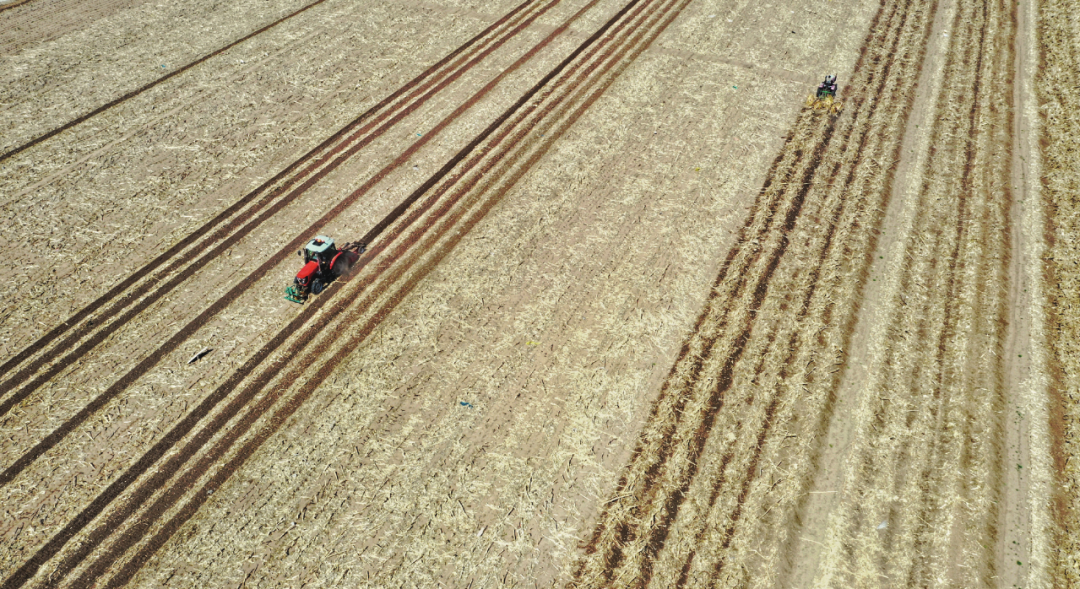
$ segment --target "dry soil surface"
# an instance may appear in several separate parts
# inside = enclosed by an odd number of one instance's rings
[[[17,0],[0,4],[0,252],[8,259],[0,333],[0,577],[4,587],[164,586],[617,587],[1067,586],[1077,584],[1077,408],[1075,287],[1075,94],[1080,33],[1067,2],[944,0],[513,0],[496,2],[291,0],[159,4],[136,0]],[[294,252],[317,233],[368,246],[353,271],[301,306],[281,298],[299,265]],[[839,73],[841,113],[807,106],[804,100],[825,73]]]

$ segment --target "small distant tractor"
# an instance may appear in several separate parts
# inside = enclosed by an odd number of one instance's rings
[[[836,75],[827,75],[823,83],[820,84],[815,94],[808,95],[806,101],[806,106],[815,110],[827,110],[832,114],[839,114],[842,109],[842,103],[836,101],[837,86]]]
[[[336,248],[332,238],[320,235],[311,240],[298,254],[304,259],[304,265],[297,274],[292,285],[286,288],[286,299],[303,305],[311,294],[319,294],[331,283],[338,278],[349,273],[361,254],[366,251],[366,245],[362,243],[346,243],[340,248]]]

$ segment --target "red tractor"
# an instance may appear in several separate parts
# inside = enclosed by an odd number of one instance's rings
[[[349,273],[361,254],[367,249],[364,243],[346,243],[340,248],[336,248],[332,238],[325,236],[318,236],[313,239],[298,253],[304,260],[304,265],[297,274],[292,285],[286,288],[286,299],[303,305],[311,294],[319,294],[331,283],[339,277]]]

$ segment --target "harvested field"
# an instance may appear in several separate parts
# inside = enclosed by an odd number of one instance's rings
[[[1052,585],[1060,587],[1080,587],[1080,363],[1080,306],[1078,300],[1080,248],[1075,237],[1080,228],[1080,155],[1076,148],[1080,135],[1080,122],[1074,113],[1080,112],[1080,96],[1074,90],[1080,82],[1080,31],[1073,7],[1068,2],[1040,1],[1037,28],[1038,73],[1035,78],[1042,129],[1039,137],[1041,149],[1041,172],[1029,170],[1028,174],[1042,179],[1041,191],[1048,216],[1046,230],[1048,245],[1042,258],[1048,302],[1048,331],[1043,337],[1049,341],[1048,359],[1051,367],[1054,409],[1051,420],[1055,446],[1051,464],[1055,473],[1054,509],[1059,525],[1053,538]]]
[[[0,322],[0,581],[3,587],[169,586],[604,587],[1063,586],[1076,583],[1075,406],[1070,293],[1072,159],[1076,30],[1067,5],[1050,0],[845,0],[518,0],[482,3],[305,1],[167,6],[133,0],[17,0],[0,7],[0,57],[9,63],[0,100],[0,248],[10,261]],[[281,298],[299,265],[293,254],[317,233],[367,245],[352,271],[300,306]],[[839,74],[841,114],[802,106],[824,73]]]

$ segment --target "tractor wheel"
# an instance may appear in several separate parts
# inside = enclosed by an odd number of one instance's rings
[[[312,282],[311,289],[311,293],[317,295],[321,293],[325,288],[326,286],[321,279],[315,278]]]

